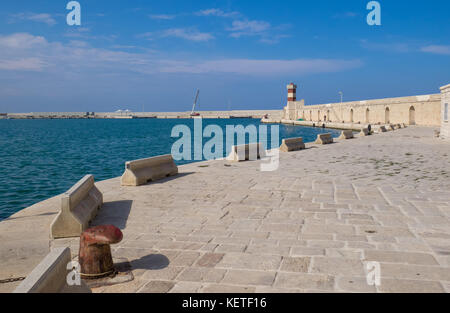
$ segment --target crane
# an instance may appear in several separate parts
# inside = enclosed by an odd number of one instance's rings
[[[191,111],[191,116],[200,116],[200,114],[195,112],[195,108],[197,104],[199,96],[200,91],[201,90],[197,89],[195,99],[193,104],[192,113]]]

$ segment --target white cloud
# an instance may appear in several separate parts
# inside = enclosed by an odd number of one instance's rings
[[[166,61],[164,65],[160,68],[160,72],[175,73],[231,73],[247,75],[267,75],[293,73],[298,74],[305,74],[325,72],[333,72],[360,67],[363,63],[359,60],[347,60],[325,59],[306,59],[284,60],[263,60],[241,59],[225,59],[223,60],[215,60],[199,62]]]
[[[154,15],[150,15],[148,16],[152,19],[159,20],[172,20],[176,17],[175,15],[161,14],[155,14]]]
[[[195,29],[191,28],[172,28],[161,31],[155,32],[149,32],[137,35],[138,38],[145,38],[149,40],[154,40],[152,39],[159,38],[174,37],[196,42],[202,42],[211,40],[216,38],[210,33],[199,32]]]
[[[181,38],[192,41],[208,41],[215,38],[212,34],[208,33],[199,32],[195,30],[190,29],[178,28],[172,28],[174,29],[169,29],[162,32],[161,36],[164,37],[176,37]]]
[[[0,46],[7,48],[12,48],[27,49],[33,47],[37,45],[43,45],[47,44],[46,38],[39,36],[33,36],[27,33],[17,33],[7,36],[0,36]]]
[[[274,27],[269,23],[265,21],[249,20],[236,20],[232,22],[232,26],[226,29],[226,30],[230,32],[230,37],[239,38],[248,36],[252,36],[259,37],[259,41],[263,43],[270,44],[274,44],[279,43],[280,39],[290,37],[286,34],[280,34],[279,32],[284,30],[290,26],[288,25],[282,25]]]
[[[90,47],[85,41],[73,40],[66,44],[58,42],[48,42],[45,38],[25,33],[18,33],[7,36],[0,36],[0,70],[35,71],[44,69],[48,71],[52,71],[62,73],[73,70],[80,71],[88,69],[101,70],[106,67],[120,71],[137,64],[145,64],[151,61],[143,54],[136,54]]]
[[[420,48],[423,53],[424,52],[436,54],[446,55],[450,55],[450,46],[448,45],[431,45]]]
[[[269,30],[271,27],[270,23],[263,21],[248,21],[250,20],[240,21],[237,20],[232,22],[232,27],[226,29],[231,32],[231,37],[238,38],[242,36],[250,36],[261,35],[265,32]]]
[[[199,16],[213,16],[229,18],[236,17],[240,15],[240,13],[238,12],[224,12],[223,10],[214,8],[209,9],[203,10],[202,10],[196,13],[195,14]]]
[[[89,45],[86,41],[76,40],[72,40],[69,42],[69,46],[70,45],[74,47],[88,47]]]
[[[44,23],[50,26],[57,24],[56,20],[49,14],[45,13],[17,13],[19,14],[15,14],[11,15],[13,21],[22,20],[32,21],[37,22]]]
[[[33,71],[43,71],[63,75],[75,75],[79,73],[89,73],[89,75],[112,75],[118,73],[130,72],[146,74],[165,73],[195,73],[199,74],[220,73],[225,73],[243,75],[267,75],[294,74],[298,75],[314,73],[336,72],[356,68],[362,66],[362,61],[355,59],[350,60],[332,59],[305,59],[283,60],[223,59],[213,60],[173,59],[162,58],[157,52],[142,51],[138,53],[95,48],[82,41],[71,41],[68,45],[60,42],[49,42],[42,37],[28,34],[13,34],[0,38],[0,70]],[[33,43],[33,49],[23,49],[21,42]],[[185,36],[184,32],[169,31],[166,35]],[[194,36],[194,40],[201,40],[202,35],[188,35]],[[10,49],[1,49],[3,47],[7,47]]]
[[[5,60],[0,59],[0,70],[6,70],[27,71],[40,71],[46,66],[45,62],[41,60],[38,58],[25,58],[21,59],[17,59]]]

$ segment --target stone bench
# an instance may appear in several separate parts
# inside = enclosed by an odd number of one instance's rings
[[[61,238],[78,237],[84,230],[88,228],[89,223],[96,215],[103,202],[103,195],[96,187],[94,183],[94,177],[91,175],[87,175],[78,182],[69,190],[62,195],[61,204],[61,210],[51,224],[51,234],[52,238]]]
[[[171,155],[164,155],[155,157],[131,161],[126,162],[125,167],[125,171],[121,178],[121,186],[138,186],[146,184],[149,182],[153,181],[178,174],[178,168],[175,163]]]
[[[317,138],[315,142],[315,144],[320,144],[324,145],[325,144],[329,144],[333,143],[333,138],[331,133],[327,133],[323,134],[318,134]]]
[[[280,147],[280,151],[283,152],[287,152],[296,151],[300,150],[305,149],[305,143],[304,145],[303,140],[300,136],[299,138],[293,138],[283,139]]]
[[[232,146],[230,154],[227,158],[228,161],[237,162],[246,161],[250,160],[253,161],[262,158],[266,157],[266,152],[262,143],[252,143],[248,144],[236,146]]]
[[[67,247],[55,248],[41,261],[18,287],[14,291],[14,293],[91,293],[90,289],[80,277],[75,277],[80,273],[73,273],[73,267],[71,261],[71,250]],[[68,282],[69,282],[74,285],[69,285]]]
[[[363,128],[362,130],[361,128],[360,136],[369,136],[370,134],[370,133],[368,128]]]
[[[338,138],[339,139],[350,139],[354,138],[354,135],[352,130],[344,130]]]

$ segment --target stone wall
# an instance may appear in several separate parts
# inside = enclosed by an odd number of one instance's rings
[[[298,111],[302,109],[304,106],[304,100],[300,100],[302,101],[289,101],[284,111],[285,112],[284,115],[283,119],[294,120],[299,119],[297,118],[296,118],[298,114]]]
[[[309,121],[319,121],[372,124],[404,123],[408,125],[436,126],[440,125],[441,107],[441,94],[430,94],[430,95],[390,98],[360,101],[314,105],[305,105],[301,102],[297,101],[288,103],[284,110],[284,118],[293,120],[302,119]],[[293,108],[296,112],[292,113]]]
[[[441,88],[441,138],[445,139],[450,141],[450,107],[449,109],[450,103],[450,84],[447,85],[442,87]]]

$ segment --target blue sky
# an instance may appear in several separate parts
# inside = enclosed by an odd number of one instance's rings
[[[369,26],[366,22],[368,1],[356,0],[337,1],[267,0],[213,1],[81,0],[82,26],[68,26],[66,22],[66,0],[6,0],[0,2],[0,112],[85,111],[114,111],[120,109],[155,111],[189,111],[196,87],[201,90],[200,110],[252,109],[278,109],[286,104],[286,84],[292,81],[299,85],[298,96],[310,104],[339,102],[339,91],[344,91],[344,100],[360,100],[373,98],[438,93],[439,87],[450,82],[450,25],[448,14],[450,7],[448,0],[419,1],[393,0],[381,1],[382,26]]]

